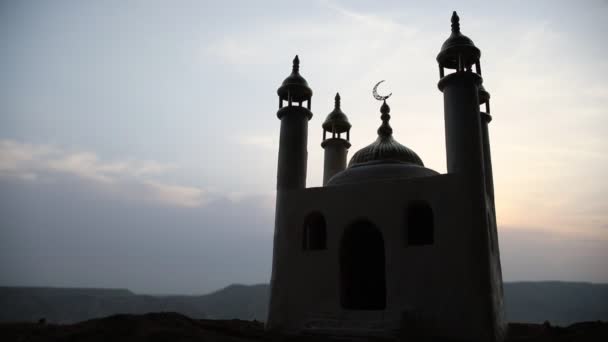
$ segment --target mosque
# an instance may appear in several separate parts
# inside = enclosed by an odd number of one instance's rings
[[[424,166],[422,159],[411,149],[397,142],[389,122],[391,110],[385,98],[373,93],[381,102],[381,122],[376,140],[355,153],[347,164],[351,125],[341,109],[339,94],[335,99],[335,107],[323,123],[324,174],[322,187],[306,188],[308,122],[312,119],[311,104],[312,90],[299,72],[300,59],[294,58],[292,72],[278,89],[279,105],[277,116],[281,122],[278,161],[276,214],[269,314],[266,324],[268,330],[284,333],[435,337],[471,341],[503,341],[506,327],[503,309],[502,279],[497,234],[488,126],[491,120],[488,92],[482,86],[480,51],[471,40],[460,32],[459,16],[454,12],[452,18],[452,31],[436,58],[439,66],[439,90],[443,93],[447,167],[447,174],[441,174]]]

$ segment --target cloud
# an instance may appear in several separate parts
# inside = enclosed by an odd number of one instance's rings
[[[44,156],[52,155],[57,153],[57,150],[49,146],[43,145],[35,145],[23,143],[19,143],[11,140],[0,140],[0,172],[3,173],[17,171],[27,165],[35,164],[36,160]]]
[[[208,199],[204,198],[204,191],[198,188],[185,186],[164,184],[156,181],[144,181],[144,184],[149,187],[153,196],[162,201],[166,201],[186,207],[197,207],[208,203]]]
[[[372,65],[383,65],[382,59],[391,58],[397,55],[402,56],[405,51],[413,51],[415,44],[395,44],[395,41],[411,41],[416,38],[417,29],[397,22],[387,17],[353,11],[331,3],[320,3],[320,8],[325,14],[319,17],[291,17],[277,20],[243,30],[221,35],[219,38],[204,45],[203,54],[214,58],[218,61],[229,64],[233,67],[257,65],[275,65],[285,62],[285,51],[298,51],[306,54],[306,65],[315,64],[326,65],[329,57],[333,64],[347,68],[363,64]]]
[[[239,137],[239,142],[241,145],[257,147],[270,150],[277,150],[279,145],[278,136],[276,133],[271,135],[257,135],[247,136],[247,135]]]
[[[234,200],[200,189],[169,184],[153,180],[138,182],[119,180],[110,186],[70,174],[56,174],[53,182],[24,182],[0,177],[0,239],[2,243],[0,250],[0,283],[6,285],[89,287],[125,287],[140,292],[165,293],[205,293],[233,283],[266,282],[270,275],[273,229],[273,210],[266,205],[274,202],[274,194],[234,194]]]
[[[95,153],[88,151],[67,151],[51,145],[40,145],[24,143],[12,140],[0,140],[0,176],[29,182],[52,181],[58,177],[63,176],[75,177],[92,183],[99,190],[105,191],[126,199],[140,200],[184,207],[196,207],[206,205],[210,199],[206,197],[209,193],[198,187],[168,183],[151,177],[162,175],[171,170],[175,169],[176,165],[147,160],[121,160],[109,161],[103,160]]]

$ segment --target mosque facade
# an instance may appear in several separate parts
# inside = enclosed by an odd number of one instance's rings
[[[324,157],[323,187],[306,188],[308,124],[313,115],[311,111],[312,90],[299,71],[300,61],[296,55],[292,72],[278,89],[279,105],[277,116],[281,120],[277,180],[277,194],[270,302],[266,328],[276,332],[318,334],[426,336],[475,341],[502,341],[505,334],[502,281],[495,211],[488,125],[491,120],[488,92],[482,86],[480,51],[471,40],[460,32],[459,17],[453,12],[451,34],[438,53],[439,77],[438,88],[443,93],[447,166],[447,173],[441,174],[424,166],[422,159],[411,149],[398,142],[390,125],[390,108],[385,97],[375,96],[382,101],[377,140],[353,154],[347,165],[351,125],[342,109],[340,96],[336,95],[334,109],[322,124]]]

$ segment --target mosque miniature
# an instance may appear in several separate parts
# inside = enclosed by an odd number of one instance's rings
[[[490,120],[489,95],[482,86],[480,51],[471,40],[460,32],[459,18],[455,11],[452,17],[452,31],[436,58],[439,66],[439,90],[443,93],[447,166],[447,174],[441,174],[424,166],[422,159],[411,149],[396,141],[390,123],[390,109],[385,97],[375,96],[383,102],[380,109],[382,121],[375,141],[355,153],[346,165],[351,125],[340,107],[340,96],[336,95],[334,108],[323,123],[324,174],[322,187],[306,188],[308,122],[312,118],[311,105],[312,90],[299,72],[299,58],[294,59],[292,72],[278,89],[279,103],[278,117],[281,121],[277,181],[277,194],[270,305],[266,326],[268,330],[284,333],[377,336],[411,336],[473,341],[503,341],[506,327],[503,308],[502,278],[498,244],[488,127]]]

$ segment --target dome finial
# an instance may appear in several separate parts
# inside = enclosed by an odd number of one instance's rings
[[[383,80],[374,85],[372,93],[374,98],[379,101],[384,101],[380,109],[381,113],[382,124],[378,130],[378,135],[381,137],[390,137],[392,134],[392,129],[388,122],[390,119],[390,108],[385,101],[393,94],[391,92],[389,95],[383,96],[379,95],[377,91],[378,86],[385,81]]]
[[[299,71],[299,65],[300,63],[298,55],[296,55],[293,61],[293,67],[292,71],[295,73],[298,73]]]
[[[339,92],[337,94],[336,92],[335,101],[335,108],[338,109],[340,108],[340,100],[341,100]]]
[[[389,137],[391,136],[393,131],[392,128],[389,123],[390,117],[389,112],[390,114],[390,108],[386,102],[386,99],[384,99],[380,111],[382,113],[381,117],[382,123],[380,127],[378,129],[378,135],[382,137]]]
[[[383,96],[379,95],[377,91],[378,86],[382,83],[386,81],[384,80],[382,80],[376,84],[373,88],[373,89],[372,93],[374,98],[379,101],[383,101],[389,98],[392,94],[393,93],[387,94],[389,95]]]
[[[451,19],[451,23],[452,32],[457,33],[461,32],[460,31],[459,17],[456,11],[453,11],[453,13]]]
[[[420,166],[424,166],[423,162],[415,152],[396,141],[393,136],[393,130],[389,124],[390,118],[390,108],[385,99],[382,99],[382,104],[380,108],[382,124],[377,130],[378,136],[376,140],[371,144],[356,152],[351,159],[349,164],[349,168],[361,165],[366,165],[370,163],[408,163]]]

